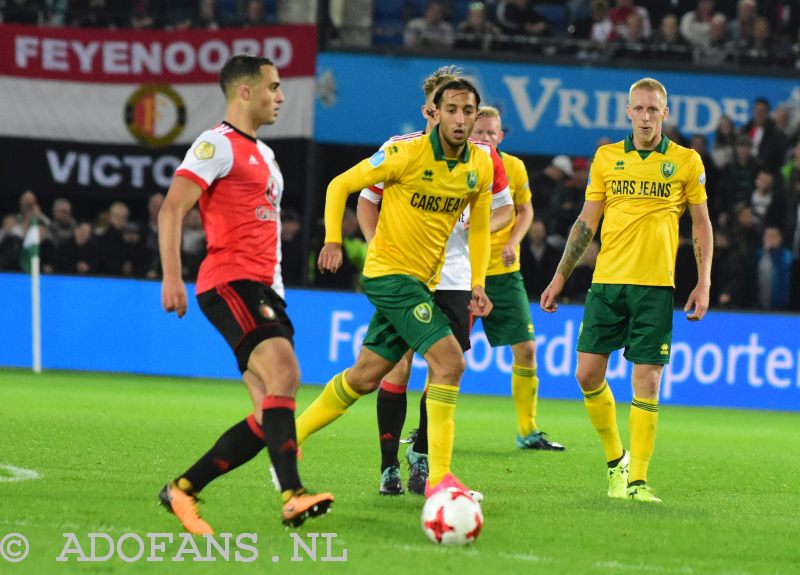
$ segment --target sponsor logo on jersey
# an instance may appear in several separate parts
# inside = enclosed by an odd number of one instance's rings
[[[279,194],[279,190],[277,181],[273,175],[270,175],[268,178],[265,196],[267,200],[273,207],[277,207],[280,200]]]
[[[434,195],[422,194],[416,192],[411,195],[410,205],[415,208],[425,211],[432,212],[453,213],[463,211],[466,200],[454,197],[446,197]]]
[[[662,176],[666,179],[670,179],[674,175],[677,170],[677,166],[673,162],[667,161],[663,161],[661,164],[661,172]]]
[[[652,197],[669,198],[671,193],[671,183],[667,182],[641,181],[631,180],[611,180],[609,183],[611,190],[611,194],[615,196],[641,196]]]
[[[625,162],[622,160],[620,160],[616,162],[614,170],[618,170],[619,171],[624,170],[624,166]]]
[[[187,117],[186,106],[181,96],[171,86],[164,84],[149,84],[140,87],[132,93],[126,102],[124,110],[124,119],[129,132],[142,144],[148,147],[157,148],[168,146],[180,135],[186,125]]]
[[[385,159],[385,155],[386,155],[384,150],[380,150],[374,154],[370,157],[369,162],[373,167],[377,167],[381,165]]]
[[[427,303],[421,303],[415,307],[414,312],[414,317],[419,321],[427,324],[431,322],[432,316],[432,311],[431,306]]]
[[[259,161],[258,160],[255,156],[251,154],[248,163],[251,165],[259,165]]]
[[[660,348],[660,354],[668,356],[669,354],[669,346],[667,343],[663,343]]]
[[[201,142],[195,147],[194,152],[195,157],[201,160],[205,160],[210,159],[214,156],[215,152],[215,146],[208,141]]]
[[[432,170],[425,170],[423,173],[422,179],[423,181],[432,182],[434,173]]]
[[[467,185],[470,191],[472,191],[476,188],[477,184],[477,173],[474,169],[467,172],[466,179]]]
[[[706,183],[706,173],[704,172],[699,176],[698,180],[700,185],[705,185]]]
[[[270,208],[266,206],[257,206],[255,213],[257,219],[263,221],[279,221],[279,216],[278,211]]]

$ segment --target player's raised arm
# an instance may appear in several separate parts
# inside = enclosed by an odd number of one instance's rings
[[[684,310],[689,321],[698,321],[703,318],[709,307],[710,298],[711,268],[713,253],[713,232],[706,201],[699,204],[689,204],[689,210],[692,220],[692,232],[694,252],[697,266],[698,280],[686,303]]]
[[[563,254],[557,269],[550,283],[541,295],[540,302],[541,309],[549,313],[555,312],[557,308],[556,300],[562,291],[566,281],[582,257],[595,235],[605,204],[605,200],[585,200],[581,213],[572,227],[564,249]]]
[[[187,295],[185,285],[182,279],[182,268],[180,252],[182,232],[182,224],[184,216],[195,204],[202,194],[202,190],[198,184],[187,178],[177,175],[173,180],[158,215],[158,238],[160,255],[163,273],[162,290],[162,305],[166,312],[176,312],[179,318],[186,314],[187,306]]]

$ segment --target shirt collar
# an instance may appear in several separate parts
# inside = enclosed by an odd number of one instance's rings
[[[439,138],[439,127],[437,124],[431,131],[429,136],[434,155],[435,161],[442,161],[446,160]],[[463,163],[469,163],[470,155],[468,142],[464,147],[463,151],[459,160]]]
[[[668,137],[664,134],[662,134],[662,138],[659,144],[653,151],[656,151],[662,154],[666,154],[667,149],[670,141]],[[629,134],[624,141],[624,152],[627,153],[631,151],[637,150],[633,142],[633,135]]]

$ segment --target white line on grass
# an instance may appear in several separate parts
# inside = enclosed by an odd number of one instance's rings
[[[0,473],[0,483],[6,483],[30,480],[36,480],[42,478],[42,474],[35,470],[18,467],[8,464],[0,463],[0,472],[6,472],[4,473]]]

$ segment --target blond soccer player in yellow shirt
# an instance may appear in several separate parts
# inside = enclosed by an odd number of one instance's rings
[[[428,135],[391,144],[334,179],[327,189],[325,216],[326,238],[317,263],[322,272],[335,272],[341,264],[341,222],[347,196],[382,181],[384,185],[383,202],[375,234],[370,244],[364,271],[364,292],[376,308],[355,365],[332,378],[318,397],[297,420],[298,443],[341,416],[359,397],[376,389],[379,382],[410,348],[422,355],[428,364],[429,382],[427,402],[429,429],[429,455],[430,471],[425,496],[447,487],[468,491],[450,471],[455,429],[454,416],[460,380],[466,364],[459,344],[451,330],[448,319],[434,303],[433,295],[450,233],[467,204],[471,211],[470,254],[472,274],[472,297],[469,309],[480,318],[491,312],[492,304],[484,289],[490,249],[489,233],[493,168],[491,158],[467,140],[473,128],[480,100],[476,87],[461,78],[439,88],[434,98],[438,126]]]
[[[559,266],[539,303],[545,312],[556,312],[556,301],[571,273],[594,236],[602,215],[601,249],[585,304],[583,322],[578,340],[578,364],[576,376],[583,393],[585,406],[604,447],[608,470],[608,496],[660,504],[648,482],[648,467],[654,448],[658,414],[658,395],[663,366],[670,361],[675,263],[678,244],[678,220],[687,207],[691,216],[693,241],[698,277],[684,308],[688,321],[700,321],[708,311],[713,240],[707,205],[704,167],[698,154],[669,140],[662,132],[663,122],[669,118],[666,88],[654,78],[641,78],[630,87],[627,111],[633,131],[625,140],[598,148],[593,161],[583,209],[572,228]],[[610,352],[623,348],[625,358],[634,364],[632,375],[633,397],[630,413],[630,451],[624,449],[617,426],[615,400],[605,378]]]
[[[493,312],[482,320],[484,331],[492,347],[510,345],[513,357],[511,381],[512,397],[517,415],[517,425],[516,446],[521,449],[563,451],[565,446],[549,440],[539,428],[536,421],[539,379],[537,375],[535,338],[529,302],[520,271],[519,256],[520,242],[527,232],[533,219],[533,210],[527,170],[522,160],[504,152],[499,152],[508,176],[515,212],[510,222],[492,234],[490,263],[487,275],[486,291],[493,303]],[[497,108],[486,106],[480,108],[472,137],[486,142],[498,149],[503,139],[502,122]]]

